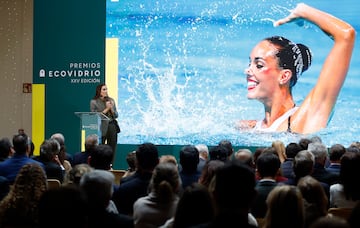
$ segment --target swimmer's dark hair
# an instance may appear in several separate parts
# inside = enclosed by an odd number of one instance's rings
[[[301,74],[307,70],[310,66],[312,61],[312,54],[309,48],[302,44],[296,44],[285,38],[280,36],[272,36],[274,37],[269,37],[264,40],[266,40],[278,47],[278,51],[276,55],[278,59],[279,67],[284,69],[288,69],[292,71],[292,76],[290,80],[290,88],[292,88],[296,83]]]

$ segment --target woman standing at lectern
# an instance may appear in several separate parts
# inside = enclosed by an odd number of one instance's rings
[[[118,117],[118,114],[114,99],[108,96],[108,90],[106,84],[100,84],[96,87],[96,91],[95,95],[90,102],[90,108],[91,112],[100,112],[109,118],[109,120],[103,120],[100,127],[102,136],[101,141],[102,144],[107,144],[111,146],[113,150],[113,162],[114,160],[116,151],[117,141],[117,135],[120,131],[116,118]]]

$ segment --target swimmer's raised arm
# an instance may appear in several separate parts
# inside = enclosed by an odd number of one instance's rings
[[[309,129],[313,128],[314,124],[317,126],[322,125],[325,127],[332,110],[336,102],[337,97],[344,82],[346,77],[350,62],[355,40],[355,31],[353,27],[347,23],[329,14],[302,3],[300,3],[294,8],[288,16],[275,22],[275,26],[294,21],[298,19],[304,19],[316,25],[334,40],[334,44],[324,63],[318,79],[318,82],[303,102],[302,109],[304,110],[299,110],[301,116],[302,122],[305,123],[304,129],[305,133]]]

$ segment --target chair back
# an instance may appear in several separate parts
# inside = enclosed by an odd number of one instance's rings
[[[61,186],[61,182],[57,179],[53,179],[49,178],[47,180],[48,189],[57,188]]]

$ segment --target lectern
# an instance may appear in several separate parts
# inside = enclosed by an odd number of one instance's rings
[[[98,135],[98,139],[100,143],[101,141],[101,135],[102,137],[101,130],[101,123],[104,121],[108,121],[110,120],[107,116],[100,112],[75,112],[75,116],[76,114],[80,119],[80,126],[81,146],[81,151],[85,150],[84,146],[86,137],[89,135],[94,134]]]

